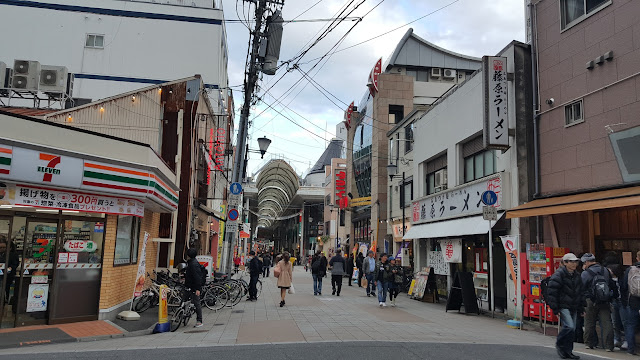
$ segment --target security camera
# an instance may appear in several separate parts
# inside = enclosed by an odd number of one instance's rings
[[[554,98],[550,98],[546,100],[546,103],[551,106],[552,105],[553,105],[555,101]]]

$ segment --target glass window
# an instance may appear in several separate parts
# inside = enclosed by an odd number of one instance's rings
[[[103,48],[104,46],[104,35],[92,34],[87,34],[86,36],[85,47],[90,48]]]
[[[469,157],[464,160],[465,162],[465,182],[469,182],[474,180],[474,164],[473,157]]]
[[[464,181],[468,182],[479,179],[483,177],[488,176],[497,172],[496,165],[496,154],[494,150],[487,150],[469,156],[464,159]]]
[[[413,124],[411,124],[405,127],[405,154],[413,150]]]
[[[592,13],[602,8],[606,4],[611,2],[611,0],[561,0],[561,6],[562,28],[566,28],[567,26],[580,21],[585,18],[588,14]]]
[[[476,154],[474,157],[474,163],[475,167],[474,172],[474,176],[476,179],[484,176],[484,155],[485,154],[481,153],[480,154]]]
[[[495,159],[495,152],[491,151],[489,151],[484,153],[484,175],[488,175],[492,174],[496,172]]]
[[[139,220],[137,217],[129,216],[118,216],[116,236],[116,242],[114,258],[114,265],[133,264],[137,262],[137,257],[139,238]]]
[[[417,81],[424,82],[428,82],[428,71],[420,70],[421,71],[417,71]]]
[[[578,123],[583,122],[582,100],[581,100],[565,106],[565,125],[570,125]]]
[[[427,175],[427,195],[429,195],[435,193],[435,174],[433,173]]]
[[[414,70],[407,70],[406,73],[407,76],[412,76],[415,80],[417,77],[417,72]]]

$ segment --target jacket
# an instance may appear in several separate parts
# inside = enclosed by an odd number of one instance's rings
[[[190,290],[195,291],[202,291],[202,275],[201,266],[198,261],[194,258],[187,260],[187,267],[185,273],[185,286],[189,288]]]
[[[262,262],[256,257],[254,257],[250,260],[249,265],[249,270],[250,276],[257,276],[262,273]]]
[[[354,266],[353,257],[349,257],[345,259],[345,273],[351,276],[353,274],[354,270]]]
[[[620,285],[621,299],[623,306],[629,306],[632,310],[636,311],[640,311],[640,298],[635,296],[631,296],[629,292],[628,279],[629,277],[630,267],[626,269],[624,275],[619,279]],[[640,267],[640,262],[638,262],[632,266]]]
[[[585,303],[583,285],[582,279],[576,271],[569,273],[565,266],[561,266],[551,277],[548,284],[546,300],[548,306],[557,314],[562,309],[567,309],[580,313],[583,311]]]
[[[331,266],[331,271],[332,275],[343,276],[345,275],[345,260],[343,256],[341,255],[335,255],[329,262],[329,266]]]
[[[375,259],[367,256],[363,261],[362,263],[363,273],[366,275],[371,273],[370,268],[370,261],[373,261],[375,266]],[[376,273],[376,268],[374,265],[374,269],[373,273]]]
[[[375,278],[377,281],[388,282],[393,282],[394,276],[392,275],[394,275],[391,270],[391,265],[388,259],[386,263],[382,263],[381,261],[377,261],[375,267],[376,271],[375,275],[376,274]]]
[[[293,267],[290,262],[286,262],[282,259],[276,266],[280,266],[280,274],[277,281],[277,287],[283,287],[287,288],[291,287],[292,281],[292,269]]]
[[[318,256],[313,258],[312,257],[311,270],[312,274],[314,275],[321,276],[325,276],[326,274],[326,261],[324,257]],[[315,266],[316,264],[315,269],[314,268],[314,264]]]
[[[398,265],[394,266],[392,266],[391,269],[393,276],[393,283],[398,284],[402,284],[403,282],[403,278],[404,270],[402,266]],[[394,275],[393,272],[395,269],[396,273]]]
[[[357,256],[355,261],[356,263],[356,267],[361,271],[362,271],[362,267],[364,258],[363,258],[360,253],[358,257]]]
[[[590,299],[595,302],[592,296],[591,290],[593,286],[593,282],[594,276],[602,274],[607,282],[612,293],[611,299],[618,298],[618,286],[612,278],[611,274],[608,268],[604,267],[600,264],[596,263],[583,271],[581,277],[583,283],[584,295],[585,299]]]
[[[263,259],[263,266],[266,267],[270,267],[271,265],[271,260],[270,256],[265,256]]]

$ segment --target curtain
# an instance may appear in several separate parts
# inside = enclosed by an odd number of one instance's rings
[[[572,22],[585,13],[585,5],[584,0],[564,0],[565,7],[564,12],[565,17],[564,22],[564,26]]]

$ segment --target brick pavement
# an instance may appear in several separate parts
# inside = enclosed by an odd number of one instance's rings
[[[189,327],[182,327],[176,332],[137,337],[127,337],[88,343],[77,343],[41,346],[28,349],[9,349],[15,353],[158,348],[215,346],[219,345],[303,342],[372,341],[416,341],[421,342],[526,345],[554,347],[555,338],[532,331],[521,331],[507,328],[505,321],[484,316],[470,315],[454,312],[445,312],[443,304],[431,304],[408,299],[404,293],[399,296],[397,308],[379,308],[377,299],[367,297],[363,288],[346,286],[346,278],[340,297],[331,296],[330,280],[325,279],[323,296],[313,296],[311,275],[297,266],[294,273],[295,294],[287,296],[287,304],[282,308],[278,307],[279,293],[273,277],[263,279],[263,291],[258,301],[254,302],[243,301],[234,308],[215,312],[204,309],[204,327],[193,329],[194,320]],[[604,357],[603,351],[586,351]],[[577,343],[576,350],[585,352]],[[623,356],[623,353],[614,353],[614,357]]]

